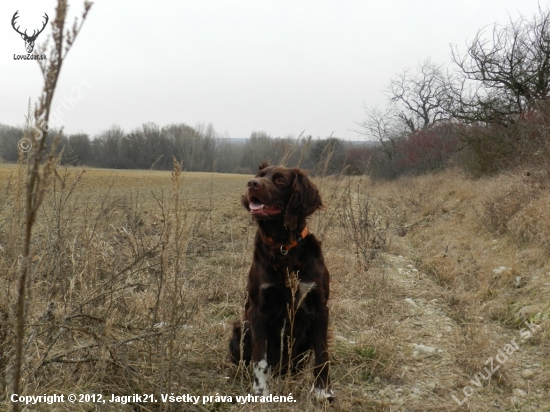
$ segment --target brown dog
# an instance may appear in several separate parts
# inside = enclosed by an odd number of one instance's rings
[[[329,376],[329,358],[327,341],[329,317],[327,302],[329,298],[329,273],[325,265],[320,243],[306,227],[306,218],[323,206],[318,189],[302,170],[269,165],[264,161],[255,177],[247,183],[247,190],[242,199],[242,204],[249,212],[258,225],[255,241],[253,260],[249,273],[247,289],[248,293],[243,321],[234,322],[230,350],[233,362],[238,363],[241,359],[247,363],[252,362],[254,373],[253,393],[257,395],[265,395],[269,393],[267,382],[271,368],[280,368],[284,371],[295,371],[302,368],[311,349],[315,356],[313,392],[317,398],[331,401],[335,399],[330,387]],[[292,273],[298,274],[299,285],[294,287],[295,293],[293,298],[289,280]],[[290,355],[288,341],[293,342]],[[293,315],[291,320],[289,313],[289,307]]]

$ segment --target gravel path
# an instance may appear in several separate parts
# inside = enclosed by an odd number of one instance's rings
[[[387,255],[385,259],[388,279],[400,296],[405,296],[403,304],[399,306],[401,315],[395,326],[395,334],[399,336],[399,343],[395,346],[404,355],[402,364],[397,367],[396,379],[384,380],[377,378],[363,390],[363,394],[378,405],[377,410],[400,411],[550,411],[550,394],[543,388],[548,384],[537,379],[537,372],[550,365],[534,345],[530,344],[527,332],[505,328],[495,322],[476,317],[460,324],[450,317],[446,297],[448,293],[444,288],[436,285],[430,277],[422,273],[405,256]],[[465,338],[465,328],[475,328],[479,329],[477,342]],[[475,351],[481,349],[490,355],[479,357],[481,353]],[[468,357],[480,359],[472,362]]]

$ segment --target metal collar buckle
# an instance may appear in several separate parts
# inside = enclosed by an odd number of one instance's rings
[[[283,256],[287,255],[290,249],[291,249],[297,245],[309,234],[309,231],[307,227],[304,227],[304,228],[300,234],[300,236],[297,240],[293,240],[290,244],[282,244],[280,247],[280,251]],[[267,241],[270,243],[274,243],[274,240],[268,236]]]

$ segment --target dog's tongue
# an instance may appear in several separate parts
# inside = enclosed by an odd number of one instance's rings
[[[251,201],[249,205],[251,211],[257,211],[261,210],[266,207],[265,205],[260,203],[260,202],[255,201]]]
[[[276,206],[266,206],[266,205],[254,200],[250,202],[249,207],[252,214],[265,216],[278,214],[282,211]]]

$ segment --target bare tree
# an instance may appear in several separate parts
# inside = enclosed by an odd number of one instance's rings
[[[390,161],[392,160],[396,152],[397,144],[406,134],[402,123],[398,121],[392,108],[388,108],[384,110],[377,107],[371,108],[364,106],[366,116],[365,119],[357,124],[361,129],[355,131],[371,140],[377,140],[381,145],[384,152]]]
[[[0,124],[0,156],[3,160],[8,161],[17,161],[18,157],[18,143],[23,136],[23,129],[20,127],[15,127],[7,125]]]
[[[75,134],[68,137],[68,149],[71,155],[71,160],[73,164],[80,165],[87,165],[89,160],[91,156],[91,142],[89,136],[86,134]]]
[[[547,100],[550,90],[550,10],[540,9],[530,20],[522,16],[515,20],[511,20],[504,26],[494,25],[490,34],[484,29],[478,31],[476,35],[467,45],[467,51],[462,54],[455,45],[452,49],[452,56],[459,69],[459,73],[449,85],[449,110],[454,117],[469,122],[481,122],[495,124],[511,124],[520,115],[533,108],[540,102]]]
[[[412,74],[407,68],[401,73],[394,76],[391,80],[385,91],[389,99],[388,106],[384,109],[364,107],[366,118],[357,124],[360,128],[356,132],[370,139],[378,140],[381,144],[385,153],[391,161],[395,155],[397,143],[411,134],[421,130],[426,130],[438,122],[448,117],[445,110],[446,88],[448,83],[441,67],[428,59],[418,65],[416,73]]]
[[[124,138],[125,134],[122,128],[117,125],[113,125],[107,130],[101,133],[92,141],[93,153],[94,158],[91,165],[102,167],[115,168],[121,168],[120,159],[120,151],[122,139]]]
[[[427,129],[439,121],[447,118],[447,114],[443,107],[443,104],[446,97],[446,83],[441,66],[434,63],[429,58],[418,65],[417,72],[411,75],[410,70],[406,69],[401,73],[392,78],[386,92],[394,105],[393,110],[395,115],[406,127],[412,133],[421,130]]]

